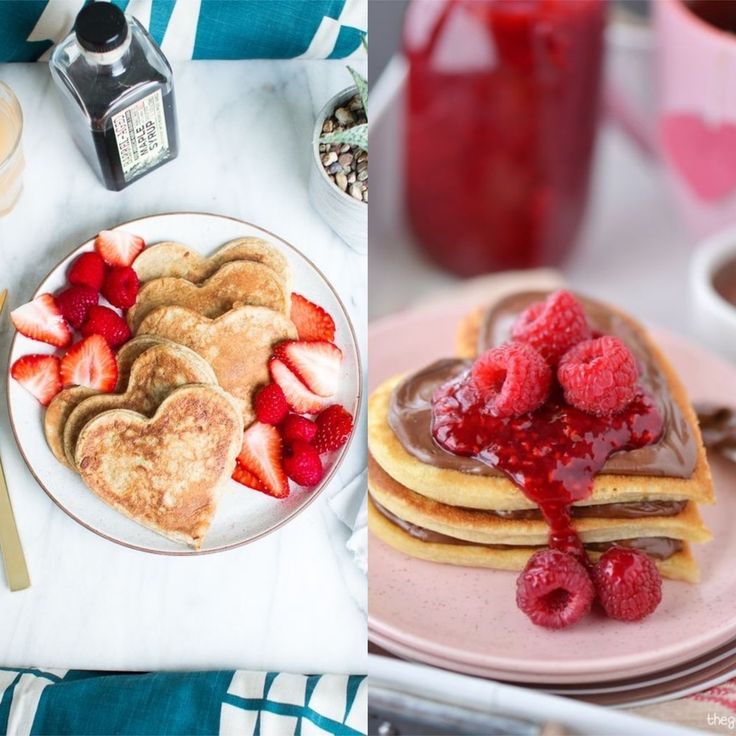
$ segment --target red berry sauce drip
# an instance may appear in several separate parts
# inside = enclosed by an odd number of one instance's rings
[[[642,391],[622,413],[607,417],[593,416],[566,404],[558,388],[554,389],[546,403],[534,413],[515,417],[497,417],[488,413],[483,396],[467,372],[437,388],[432,399],[432,433],[436,441],[450,453],[471,456],[504,473],[520,488],[527,498],[537,504],[550,527],[549,546],[585,559],[582,543],[571,524],[570,505],[591,495],[595,476],[614,452],[632,450],[656,442],[663,432],[663,419],[652,398]]]

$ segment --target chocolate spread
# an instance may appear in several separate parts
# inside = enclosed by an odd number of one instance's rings
[[[587,505],[573,505],[570,510],[572,518],[615,518],[622,519],[643,518],[657,516],[674,516],[682,512],[687,503],[684,499],[680,501],[642,501]],[[540,520],[544,517],[538,508],[531,509],[495,510],[464,507],[454,507],[471,513],[478,518],[486,515],[509,520]],[[385,471],[369,452],[368,461],[369,475],[379,487],[388,493],[417,495],[412,491],[400,484]]]
[[[479,546],[497,549],[514,549],[519,545],[490,544],[460,539],[427,529],[402,519],[394,514],[377,502],[372,495],[371,500],[377,510],[387,519],[418,540],[429,543],[436,543],[469,546]],[[603,551],[616,544],[641,550],[650,556],[662,560],[667,559],[683,548],[683,541],[666,537],[642,537],[598,543],[584,543],[586,550]]]
[[[736,411],[730,407],[705,403],[695,405],[704,445],[707,449],[719,452],[736,450]]]
[[[697,447],[688,423],[670,392],[666,377],[657,364],[639,331],[623,318],[599,303],[580,297],[593,330],[599,333],[615,335],[626,343],[638,360],[640,368],[640,382],[647,392],[654,397],[665,421],[665,428],[660,442],[635,450],[616,453],[607,460],[602,472],[612,474],[658,476],[689,478],[694,471],[697,459]],[[443,359],[404,379],[395,389],[391,397],[388,422],[404,449],[423,463],[473,474],[492,476],[502,476],[499,471],[471,457],[456,455],[446,451],[437,444],[431,434],[431,397],[436,388],[469,367],[470,361]],[[532,303],[545,298],[546,292],[522,292],[506,298],[487,311],[481,325],[478,348],[481,352],[508,339],[510,328],[517,315]]]

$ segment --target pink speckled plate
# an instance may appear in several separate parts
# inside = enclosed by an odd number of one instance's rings
[[[732,640],[706,654],[675,666],[633,678],[566,684],[525,681],[523,686],[606,706],[631,707],[662,702],[695,694],[724,683],[736,676],[736,641]],[[451,661],[435,657],[429,658],[424,654],[419,655],[404,645],[384,637],[369,629],[370,652],[386,656],[396,656],[403,659],[425,662],[439,668],[461,671],[466,674],[498,680],[505,680],[508,676],[500,671],[466,668]]]
[[[403,555],[371,536],[369,548],[369,622],[372,631],[413,651],[415,660],[450,662],[460,671],[491,671],[506,680],[546,683],[596,682],[641,675],[681,663],[717,648],[736,635],[736,587],[733,583],[733,562],[736,557],[736,465],[715,458],[711,463],[718,499],[718,506],[702,508],[703,516],[716,537],[712,543],[696,546],[695,553],[701,567],[702,581],[699,585],[665,581],[662,604],[652,616],[640,623],[623,624],[593,613],[571,629],[552,632],[533,626],[514,604],[515,573],[433,564]],[[438,307],[400,314],[373,324],[370,329],[369,380],[371,389],[393,374],[418,368],[438,357],[452,355],[456,328],[468,305]],[[733,401],[736,394],[736,369],[703,349],[669,333],[655,329],[655,338],[681,375],[693,400]]]

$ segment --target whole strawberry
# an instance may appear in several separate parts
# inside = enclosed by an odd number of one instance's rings
[[[297,439],[287,450],[283,459],[283,468],[289,478],[299,485],[308,487],[316,485],[322,480],[324,472],[318,450],[313,446]]]
[[[86,286],[98,292],[102,289],[106,272],[106,265],[102,257],[96,252],[85,252],[80,255],[72,264],[67,275],[68,282],[72,285]]]
[[[339,449],[346,443],[353,429],[353,419],[350,413],[340,405],[334,404],[325,409],[316,417],[317,432],[313,443],[320,454]]]
[[[299,440],[309,443],[312,443],[317,433],[317,425],[312,421],[305,417],[291,413],[286,418],[281,425],[280,429],[283,440],[285,444],[289,445]]]
[[[258,421],[268,424],[277,425],[281,423],[289,412],[289,410],[283,390],[275,383],[264,385],[256,394],[254,400],[254,408]]]
[[[119,266],[110,269],[105,279],[102,291],[102,294],[112,305],[121,309],[128,309],[134,305],[136,300],[139,289],[139,280],[135,271],[131,267]]]
[[[87,319],[82,326],[80,331],[83,336],[100,335],[107,341],[111,348],[116,348],[131,339],[131,332],[126,322],[114,311],[101,305],[97,305],[90,308]]]
[[[89,311],[91,307],[97,305],[99,296],[97,291],[87,286],[73,285],[56,295],[56,302],[61,312],[70,325],[76,329],[80,328],[86,319]]]
[[[608,617],[624,621],[638,621],[651,614],[661,602],[661,577],[653,561],[644,553],[638,550],[619,546],[615,546],[604,553],[592,570],[592,578],[601,604]]]

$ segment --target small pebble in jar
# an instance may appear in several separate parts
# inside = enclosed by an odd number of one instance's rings
[[[367,202],[368,176],[367,169],[368,153],[357,146],[346,143],[319,143],[320,160],[328,176],[336,187],[357,201]],[[351,100],[341,105],[322,125],[322,134],[337,133],[343,131],[354,125],[365,124],[367,120],[359,95],[354,95]]]

